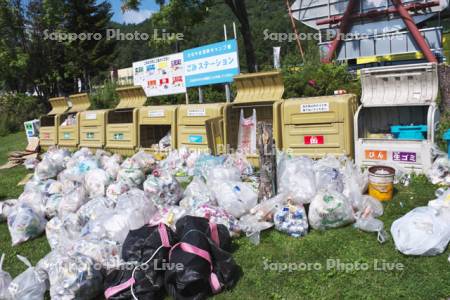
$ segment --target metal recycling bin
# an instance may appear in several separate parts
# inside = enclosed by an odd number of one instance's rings
[[[180,105],[178,110],[177,123],[177,148],[187,147],[188,148],[195,151],[208,151],[208,145],[206,127],[205,122],[209,119],[220,117],[222,117],[225,105],[225,103],[211,103],[207,104],[194,104]]]
[[[282,105],[282,140],[283,150],[296,155],[306,155],[313,158],[321,158],[327,155],[345,155],[353,157],[354,153],[353,122],[354,115],[357,108],[357,100],[355,95],[351,94],[291,99],[286,99]]]
[[[58,127],[58,146],[72,150],[77,150],[80,140],[80,118],[81,112],[87,110],[90,106],[89,98],[88,94],[84,93],[69,96],[69,102],[71,106],[69,110],[60,116]]]
[[[143,106],[147,99],[145,92],[141,86],[135,86],[131,87],[125,87],[116,89],[120,100],[116,108],[107,112],[106,133],[106,150],[123,155],[130,156],[135,153],[138,145],[138,131],[139,121],[138,114],[139,108]]]
[[[49,98],[49,102],[53,109],[45,116],[41,116],[40,120],[41,128],[40,126],[39,136],[41,149],[45,151],[50,147],[58,145],[58,127],[60,122],[60,118],[61,114],[65,113],[69,108],[67,101],[65,97]]]
[[[430,169],[434,159],[432,149],[436,139],[436,130],[439,120],[439,110],[436,103],[438,92],[438,80],[437,65],[432,63],[417,64],[361,69],[362,96],[361,101],[362,105],[358,109],[355,115],[355,162],[362,167],[377,165],[397,165],[411,172],[423,173]],[[426,125],[427,131],[424,136],[418,139],[403,139],[395,138],[391,131],[391,126]]]
[[[215,154],[226,153],[232,153],[239,150],[243,151],[238,144],[238,140],[241,112],[245,119],[253,115],[254,110],[256,113],[256,122],[263,121],[272,124],[273,138],[277,149],[281,149],[280,112],[284,90],[283,80],[280,72],[276,71],[237,75],[233,78],[237,88],[237,95],[233,102],[224,107],[223,128],[223,137],[220,137],[221,131],[220,119],[213,120],[210,127],[212,131],[208,134],[210,137],[210,146]],[[259,166],[259,157],[257,151],[248,151],[244,153],[249,161],[255,166]],[[220,145],[220,141],[225,142]]]
[[[80,139],[79,148],[83,148],[85,147],[94,150],[103,149],[106,143],[106,121],[108,110],[94,110],[90,111],[80,112]]]
[[[139,108],[139,123],[138,138],[139,142],[138,147],[160,159],[164,158],[168,152],[176,148],[177,134],[177,117],[178,105],[164,105],[160,106],[150,106]],[[170,134],[170,146],[167,148],[160,147],[159,142]]]

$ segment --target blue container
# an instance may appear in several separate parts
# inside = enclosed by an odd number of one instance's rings
[[[444,133],[443,138],[446,142],[447,140],[448,156],[450,159],[450,129],[449,129]]]
[[[394,136],[394,137],[398,139],[411,140],[422,140],[426,139],[427,130],[427,126],[425,125],[413,125],[405,126],[398,125],[394,126],[391,126],[391,132]]]

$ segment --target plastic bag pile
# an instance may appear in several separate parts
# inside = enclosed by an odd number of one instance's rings
[[[291,158],[282,153],[278,160],[278,195],[258,204],[258,175],[243,155],[213,156],[181,149],[170,152],[165,160],[156,161],[152,155],[140,152],[124,160],[118,155],[113,155],[101,150],[94,153],[84,148],[72,154],[64,149],[51,148],[34,168],[34,177],[26,184],[23,194],[16,200],[12,199],[0,205],[0,221],[7,221],[13,245],[25,242],[45,233],[52,251],[34,267],[26,263],[30,268],[14,280],[19,283],[8,288],[9,294],[20,293],[17,289],[26,282],[33,282],[33,299],[38,299],[48,289],[52,299],[93,299],[104,293],[107,285],[129,284],[130,273],[118,273],[117,268],[131,263],[123,255],[125,247],[129,248],[129,235],[146,228],[164,225],[176,234],[178,242],[197,243],[199,249],[209,249],[211,266],[200,266],[200,270],[214,268],[214,259],[224,259],[220,264],[232,263],[232,257],[221,247],[213,247],[201,236],[183,236],[193,230],[178,228],[177,222],[189,216],[202,218],[211,224],[217,224],[232,237],[245,234],[256,244],[259,240],[259,233],[271,227],[297,238],[305,236],[310,229],[325,230],[353,223],[356,228],[383,236],[383,223],[377,219],[383,212],[382,204],[370,197],[363,195],[367,185],[367,173],[362,173],[349,159],[329,157],[316,161],[303,157]],[[157,295],[162,283],[158,274],[148,274],[133,269],[136,292],[142,295]],[[177,290],[177,281],[183,273],[174,273],[164,284],[170,295],[178,297],[184,292]],[[233,280],[221,276],[216,280],[210,273],[197,275],[207,282],[218,280],[224,288],[231,287]],[[182,247],[173,254],[180,262],[191,261]],[[209,291],[198,291],[199,295],[216,291],[217,286],[211,286]],[[151,287],[145,279],[147,275],[156,280]],[[116,272],[115,277],[103,276]]]

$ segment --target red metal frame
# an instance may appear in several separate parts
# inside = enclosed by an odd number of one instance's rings
[[[394,6],[393,8],[389,8],[385,10],[375,10],[359,14],[351,15],[357,0],[349,0],[348,6],[342,16],[336,16],[326,19],[319,20],[315,23],[319,25],[328,24],[335,24],[340,22],[340,24],[336,38],[332,41],[331,46],[326,56],[323,60],[324,63],[331,63],[332,60],[342,40],[342,35],[347,33],[351,19],[379,17],[377,16],[393,13],[398,13],[401,17],[409,31],[423,53],[428,62],[437,63],[437,60],[423,36],[422,36],[408,10],[415,11],[439,5],[439,1],[435,0],[431,2],[423,3],[416,3],[404,5],[401,0],[391,0]]]

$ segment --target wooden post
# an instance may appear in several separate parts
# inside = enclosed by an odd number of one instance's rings
[[[260,175],[259,195],[258,196],[259,202],[261,202],[271,198],[276,195],[276,150],[275,143],[273,139],[273,135],[272,124],[264,121],[257,122],[257,146],[259,155]]]
[[[448,111],[450,108],[450,66],[444,64],[440,64],[438,67],[439,82],[441,98],[441,108],[443,112]]]

